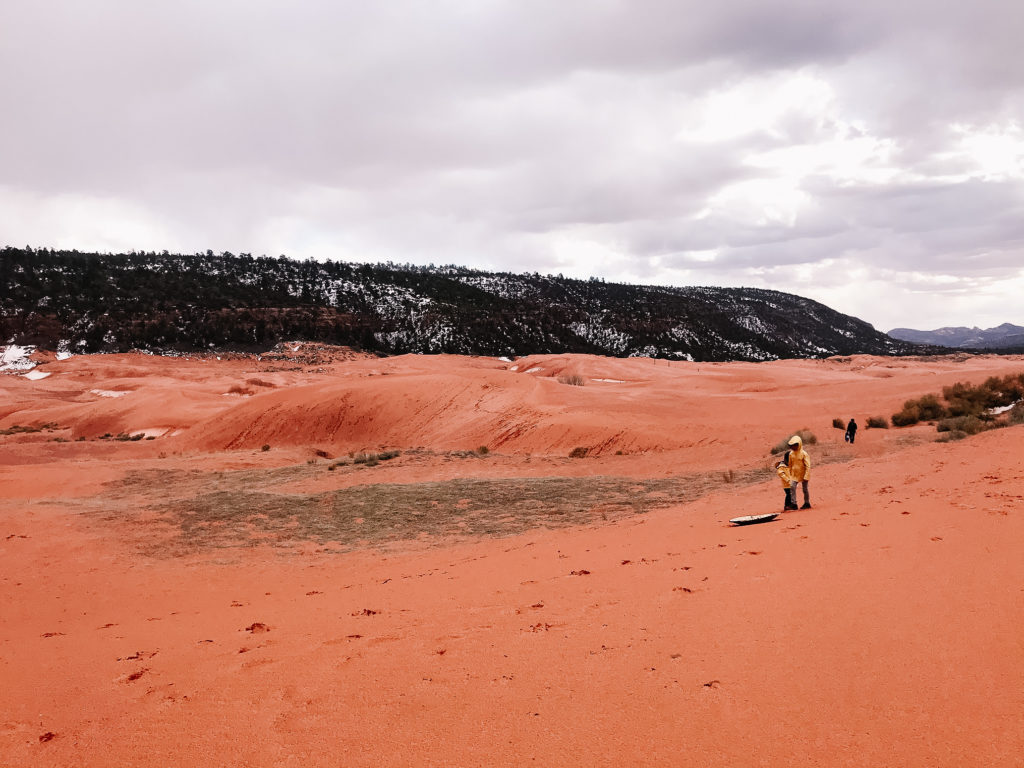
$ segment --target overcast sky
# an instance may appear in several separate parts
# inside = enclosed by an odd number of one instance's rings
[[[603,0],[265,1],[2,0],[0,18],[0,244],[101,250],[223,251],[329,259],[448,264],[643,283],[769,287],[813,298],[884,329],[1024,323],[1024,4],[1018,0]]]

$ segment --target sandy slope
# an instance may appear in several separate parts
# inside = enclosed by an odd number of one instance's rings
[[[569,356],[502,361],[411,357],[309,366],[239,360],[168,361],[132,355],[50,362],[46,379],[0,376],[0,427],[56,421],[58,431],[0,436],[0,765],[694,765],[1015,766],[1024,752],[1024,645],[1024,473],[1019,426],[940,445],[929,428],[862,431],[856,446],[845,445],[830,419],[890,414],[905,400],[951,383],[1024,369],[1022,358],[918,361],[865,358],[701,366]],[[312,539],[275,540],[276,546],[197,548],[182,556],[144,546],[169,535],[162,500],[217,488],[233,472],[270,477],[282,493],[319,494],[366,484],[558,476],[654,478],[704,471],[712,485],[643,515],[517,535],[336,550]],[[818,433],[813,508],[762,526],[730,528],[728,517],[781,507],[776,480],[724,483],[721,470],[765,467],[767,447],[796,426]],[[424,449],[368,470],[305,464],[316,448],[334,455],[383,446]],[[163,429],[158,439],[116,442],[99,434]],[[485,458],[453,459],[450,451],[482,445],[495,451]],[[141,471],[167,483],[124,485],[121,480]],[[575,445],[593,448],[598,458],[565,459]],[[557,382],[572,373],[587,379],[583,388]]]

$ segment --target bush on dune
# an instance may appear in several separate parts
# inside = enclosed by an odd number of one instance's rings
[[[930,421],[943,418],[948,415],[948,411],[935,394],[928,394],[916,399],[907,400],[904,404],[902,410],[892,416],[892,425],[897,426],[909,426],[922,421]]]
[[[901,411],[893,415],[892,422],[896,427],[913,425],[921,421],[937,421],[937,431],[944,434],[942,441],[957,440],[986,430],[1024,422],[1024,372],[1001,377],[993,376],[978,385],[961,382],[943,388],[941,395],[929,394],[916,399],[906,401]],[[1001,417],[1007,411],[1007,417]]]
[[[987,424],[979,418],[973,415],[965,415],[944,419],[938,422],[936,428],[938,432],[961,432],[967,435],[972,435],[977,434],[989,428]]]
[[[804,446],[817,444],[817,439],[815,434],[805,427],[784,438],[778,443],[771,448],[771,454],[778,454],[790,449],[788,443],[792,436],[797,435],[801,438]]]
[[[889,421],[884,417],[880,416],[868,417],[866,424],[868,428],[874,428],[889,429]]]
[[[1008,412],[1008,423],[1015,425],[1024,423],[1024,400],[1020,401]]]

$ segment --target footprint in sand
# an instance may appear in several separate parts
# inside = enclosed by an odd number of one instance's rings
[[[125,679],[126,682],[131,682],[135,681],[139,679],[149,671],[149,668],[142,668],[128,675]]]

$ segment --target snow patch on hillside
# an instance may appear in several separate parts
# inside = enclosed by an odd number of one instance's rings
[[[20,346],[12,344],[0,347],[0,372],[10,372],[31,370],[36,364],[30,360],[30,355],[35,351],[35,347],[31,346]]]

